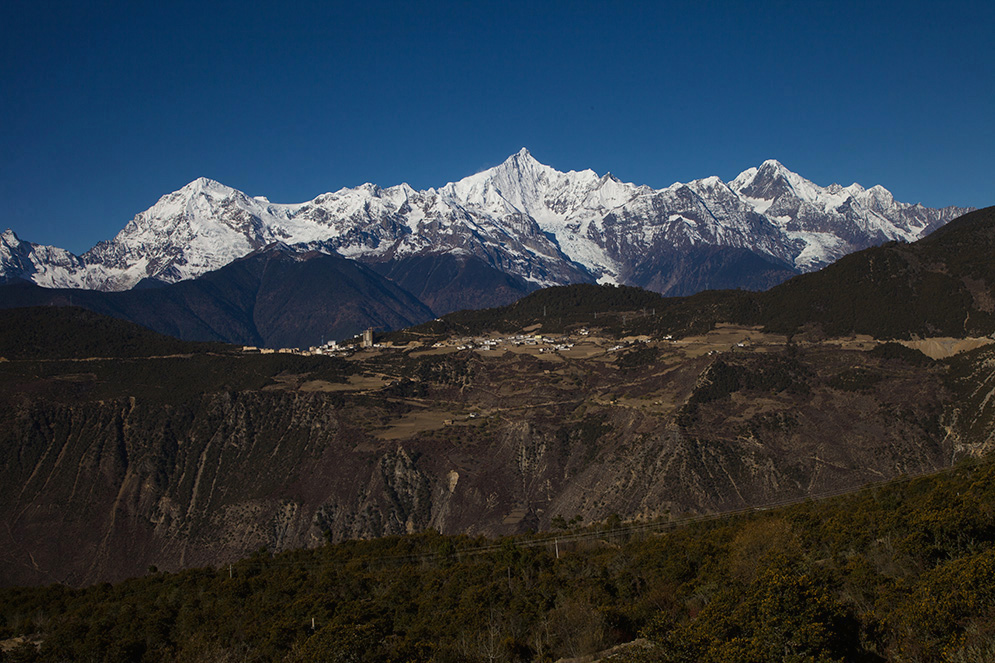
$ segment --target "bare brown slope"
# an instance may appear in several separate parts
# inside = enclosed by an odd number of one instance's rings
[[[304,357],[278,365],[252,364],[264,358],[202,357],[106,362],[0,362],[3,400],[0,414],[0,517],[4,524],[0,583],[91,582],[142,574],[150,564],[165,569],[226,562],[264,546],[274,550],[315,545],[324,541],[426,530],[496,535],[550,527],[556,516],[588,522],[616,514],[624,518],[742,508],[855,487],[869,481],[930,470],[951,462],[959,443],[942,425],[953,397],[945,383],[946,367],[829,346],[794,349],[773,338],[770,345],[710,355],[666,342],[609,354],[607,347],[588,355],[466,351],[437,355],[384,354],[351,366]]]

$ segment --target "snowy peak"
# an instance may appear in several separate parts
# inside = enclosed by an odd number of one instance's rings
[[[21,241],[11,229],[6,229],[0,236],[0,282],[22,278],[28,274],[23,260],[26,253]]]
[[[510,156],[502,165],[510,165],[520,169],[537,168],[547,168],[534,158],[527,148],[522,147],[518,152]]]
[[[879,185],[875,185],[866,191],[866,198],[873,206],[876,211],[881,211],[892,207],[895,203],[894,198],[890,191]]]
[[[86,266],[81,259],[70,252],[57,247],[35,244],[21,240],[11,229],[7,229],[0,236],[0,283],[21,280],[31,281],[44,287],[81,287],[92,287],[93,282],[85,279]],[[84,275],[83,279],[79,278],[81,271]]]
[[[0,235],[0,245],[11,247],[18,246],[21,242],[13,230],[8,228]]]
[[[663,292],[685,292],[676,280],[688,255],[715,249],[746,250],[785,273],[814,270],[852,251],[892,239],[912,241],[968,210],[951,207],[940,211],[898,202],[881,186],[820,187],[772,159],[748,169],[728,183],[714,176],[659,189],[623,182],[610,173],[599,175],[591,170],[561,172],[539,161],[525,147],[496,166],[436,189],[418,191],[405,184],[383,188],[373,183],[326,193],[300,204],[274,204],[262,196],[252,197],[209,178],[199,177],[134,217],[113,240],[102,242],[80,257],[59,249],[22,242],[10,229],[0,236],[0,279],[25,278],[41,285],[122,291],[149,277],[168,282],[193,278],[275,243],[297,251],[318,251],[376,264],[437,255],[472,257],[497,270],[538,286],[593,280],[639,285]]]
[[[524,146],[520,151],[512,155],[497,167],[483,172],[490,173],[491,179],[505,178],[510,181],[533,181],[539,179],[553,169],[537,161]]]
[[[191,192],[219,191],[230,192],[235,190],[226,186],[215,180],[203,176],[194,180],[182,188],[180,191]]]
[[[791,179],[801,179],[789,171],[779,162],[775,160],[767,160],[756,169],[748,176],[744,178],[745,172],[733,182],[739,186],[738,191],[743,196],[759,200],[771,201],[781,196],[795,194],[795,189]]]
[[[542,209],[544,198],[555,170],[538,162],[526,149],[522,148],[519,152],[513,155],[499,165],[443,187],[442,192],[454,202],[475,205],[496,211],[516,212],[534,215]]]
[[[240,192],[217,181],[205,177],[201,177],[194,180],[175,192],[166,195],[160,198],[150,211],[165,212],[167,213],[180,206],[187,208],[197,200],[202,199],[208,201],[225,200],[234,196],[245,195]]]

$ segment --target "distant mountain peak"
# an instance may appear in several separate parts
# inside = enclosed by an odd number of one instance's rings
[[[773,170],[779,172],[790,172],[779,160],[775,159],[766,159],[761,165],[759,169],[761,170]]]
[[[201,176],[134,217],[113,240],[102,242],[79,258],[59,249],[22,242],[11,230],[0,242],[5,257],[0,265],[0,279],[26,278],[40,285],[115,290],[128,289],[146,277],[170,282],[194,278],[278,241],[292,250],[314,250],[371,263],[393,262],[421,256],[449,255],[472,258],[537,287],[589,280],[637,285],[672,294],[693,292],[713,285],[708,276],[695,277],[694,285],[683,284],[694,250],[747,251],[781,275],[816,269],[849,252],[891,239],[912,241],[967,210],[956,208],[933,210],[897,202],[884,187],[820,187],[771,158],[744,171],[728,184],[716,175],[661,189],[623,182],[609,172],[600,176],[591,169],[563,172],[540,162],[524,147],[498,165],[435,189],[416,191],[404,183],[384,189],[373,183],[341,189],[299,204],[272,204],[264,197],[250,197],[213,179]],[[741,287],[738,281],[726,279],[722,287]],[[765,287],[763,280],[747,287]]]
[[[787,169],[778,160],[768,159],[749,175],[740,182],[738,177],[739,193],[750,198],[762,200],[772,200],[783,195],[790,195],[796,193],[793,180],[800,179],[797,175]]]
[[[520,159],[528,159],[535,160],[531,153],[526,147],[522,147],[516,154],[508,158],[514,158],[516,157]]]
[[[221,192],[225,193],[234,192],[235,190],[213,179],[205,177],[198,177],[180,189],[180,191],[194,194],[202,192]]]
[[[501,164],[495,168],[484,172],[492,172],[496,174],[503,172],[515,171],[521,173],[534,173],[552,169],[538,161],[526,148],[522,148],[520,151],[512,155]]]

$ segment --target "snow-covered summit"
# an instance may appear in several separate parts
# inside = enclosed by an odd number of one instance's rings
[[[0,283],[19,280],[30,281],[44,287],[97,287],[98,283],[90,279],[86,266],[81,259],[68,251],[57,247],[35,244],[21,240],[11,229],[6,229],[0,236]]]
[[[524,148],[522,149],[498,166],[443,186],[439,191],[446,200],[452,203],[477,207],[491,214],[515,213],[528,215],[541,222],[558,214],[551,208],[554,199],[567,190],[588,190],[600,179],[592,170],[562,173],[539,162]]]
[[[958,208],[938,210],[897,202],[883,186],[818,186],[772,159],[745,170],[728,183],[714,176],[659,189],[622,182],[610,174],[600,175],[591,170],[561,172],[538,161],[524,148],[499,165],[435,189],[418,191],[405,184],[383,188],[373,183],[326,193],[299,204],[273,204],[264,196],[253,197],[209,178],[198,178],[132,218],[113,240],[102,242],[82,256],[21,241],[9,230],[0,237],[0,278],[31,280],[38,285],[123,290],[150,276],[168,282],[197,277],[275,242],[302,249],[322,251],[373,263],[397,261],[416,256],[446,254],[476,258],[495,268],[541,286],[593,279],[679,292],[675,262],[708,248],[749,252],[776,269],[803,271],[815,269],[852,251],[893,239],[912,241],[967,210]]]

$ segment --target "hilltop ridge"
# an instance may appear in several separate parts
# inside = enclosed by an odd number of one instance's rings
[[[937,210],[895,201],[883,187],[818,186],[771,159],[726,183],[714,176],[658,189],[639,186],[588,170],[562,172],[543,164],[524,149],[497,166],[441,187],[418,191],[404,184],[385,188],[371,184],[324,194],[304,203],[276,204],[203,177],[195,180],[134,217],[112,240],[102,242],[81,256],[23,241],[10,229],[0,236],[0,281],[27,280],[43,287],[127,290],[146,278],[169,283],[198,277],[277,241],[304,251],[316,250],[365,262],[389,277],[411,274],[414,260],[423,272],[429,261],[477,261],[487,269],[520,281],[503,301],[483,300],[479,306],[507,303],[536,288],[580,282],[607,282],[638,286],[669,295],[685,295],[707,289],[728,288],[765,289],[797,273],[815,270],[850,252],[892,240],[913,241],[968,210],[954,207]],[[465,307],[467,302],[441,296],[429,305],[439,314]]]

